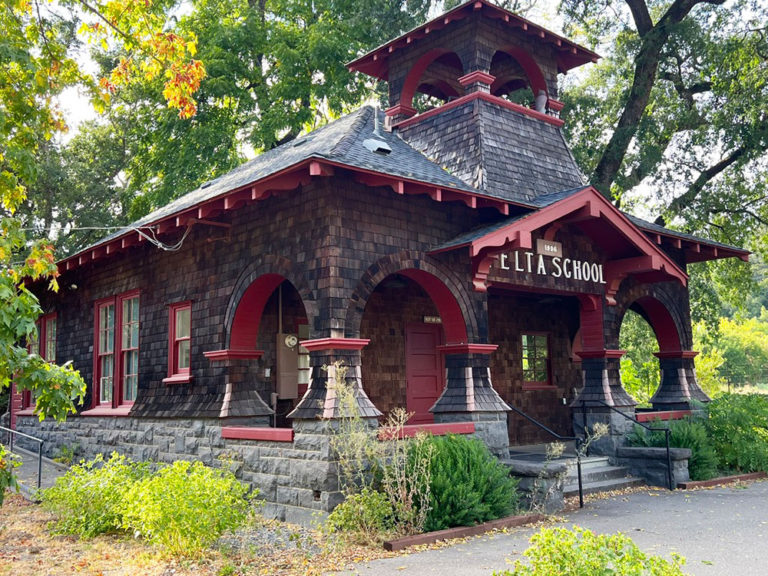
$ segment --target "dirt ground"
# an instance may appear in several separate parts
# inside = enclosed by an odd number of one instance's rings
[[[0,509],[0,576],[61,576],[68,575],[109,576],[222,576],[281,575],[314,575],[329,570],[337,570],[349,564],[394,555],[374,547],[327,546],[320,535],[295,527],[295,535],[302,534],[301,538],[289,536],[290,547],[276,540],[274,545],[264,543],[264,530],[284,533],[292,529],[289,525],[263,521],[238,536],[245,545],[231,545],[232,537],[217,549],[209,551],[203,558],[179,560],[164,558],[161,552],[140,541],[123,534],[101,536],[86,541],[74,537],[51,535],[47,528],[52,517],[39,506],[31,503],[16,494],[8,494],[4,504]],[[251,543],[256,532],[260,535],[259,543]]]

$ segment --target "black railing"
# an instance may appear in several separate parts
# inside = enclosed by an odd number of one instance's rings
[[[616,407],[609,405],[603,401],[599,400],[594,400],[599,404],[610,409],[652,433],[656,431],[665,433],[666,454],[667,462],[667,472],[668,488],[671,492],[675,489],[674,487],[672,469],[672,464],[670,448],[670,430],[668,427],[662,428],[655,428],[640,422],[636,419],[617,409]],[[586,406],[582,404],[583,423],[586,431]]]
[[[581,459],[581,452],[580,448],[582,440],[578,437],[574,436],[564,436],[559,434],[537,420],[520,410],[509,404],[512,411],[519,415],[546,432],[558,440],[563,441],[574,441],[576,446],[577,474],[578,480],[579,502],[580,509],[584,507],[584,502]]]
[[[42,473],[42,454],[43,440],[17,431],[12,429],[0,426],[0,430],[8,433],[9,437],[8,447],[10,452],[13,452],[14,442],[14,436],[19,436],[34,441],[38,443],[38,452],[37,487],[38,491],[41,487]]]

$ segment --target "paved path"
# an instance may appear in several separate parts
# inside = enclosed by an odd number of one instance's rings
[[[34,499],[37,491],[38,473],[38,458],[37,454],[14,446],[14,452],[23,464],[14,471],[21,486],[20,487],[23,494],[30,499]],[[61,464],[55,462],[43,456],[42,464],[41,488],[45,489],[52,486],[57,478],[66,472],[67,467]]]
[[[614,533],[620,531],[631,537],[645,552],[669,557],[670,552],[678,552],[687,559],[685,572],[697,576],[763,576],[768,574],[768,481],[761,481],[740,487],[732,486],[707,490],[670,492],[645,490],[637,493],[588,503],[584,509],[567,514],[558,525],[568,527],[578,525],[600,533]],[[480,537],[440,550],[433,550],[361,564],[342,574],[369,576],[392,575],[488,576],[495,570],[505,570],[528,546],[528,540],[535,530],[531,528],[518,528],[507,533]]]

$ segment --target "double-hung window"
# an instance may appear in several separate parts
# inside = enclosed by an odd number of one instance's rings
[[[132,292],[98,301],[95,306],[94,385],[94,406],[109,407],[132,404],[136,399],[138,387],[139,353],[139,292]]]
[[[57,321],[56,314],[52,313],[42,316],[36,323],[37,337],[30,340],[27,347],[30,354],[40,355],[45,361],[56,363],[56,355],[57,333],[56,329]],[[32,409],[35,404],[35,399],[31,391],[26,390],[21,393],[21,409]]]
[[[168,377],[163,381],[168,384],[188,382],[191,378],[190,374],[191,352],[191,302],[187,301],[170,305],[169,320]]]

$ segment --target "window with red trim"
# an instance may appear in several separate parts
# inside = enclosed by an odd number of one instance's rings
[[[169,315],[169,348],[168,357],[169,361],[168,376],[164,381],[168,383],[177,382],[188,382],[190,378],[191,350],[191,302],[183,302],[171,305]]]
[[[549,338],[547,334],[526,333],[522,335],[522,352],[523,386],[525,388],[551,387],[549,364]]]
[[[136,291],[98,301],[95,306],[94,379],[93,402],[94,406],[111,407],[134,403],[138,388],[139,328],[139,296]]]
[[[49,362],[56,362],[56,345],[57,341],[56,324],[56,314],[52,313],[43,316],[35,323],[37,333],[37,337],[30,340],[27,347],[29,353],[39,355],[45,360]],[[21,394],[21,409],[32,409],[35,405],[35,399],[30,390],[24,390]]]

